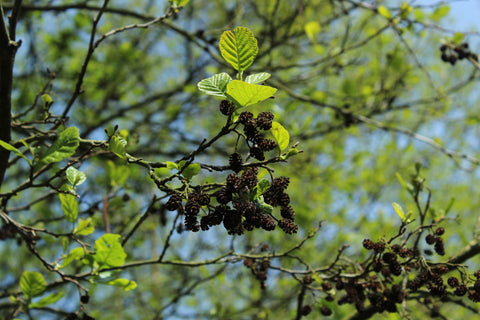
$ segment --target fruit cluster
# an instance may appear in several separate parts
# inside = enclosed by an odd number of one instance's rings
[[[449,45],[445,44],[440,47],[442,61],[449,63],[454,66],[457,60],[469,59],[473,59],[474,61],[478,61],[478,55],[474,53],[470,52],[468,43],[463,43],[457,46]]]

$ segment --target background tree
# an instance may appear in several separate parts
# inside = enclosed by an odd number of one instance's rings
[[[460,33],[439,26],[449,10],[444,1],[427,5],[394,1],[201,1],[49,1],[3,1],[0,29],[0,124],[1,274],[0,313],[4,319],[80,319],[120,317],[126,319],[296,319],[329,315],[336,319],[399,318],[470,316],[479,312],[480,288],[477,255],[480,250],[478,227],[477,112],[479,61],[476,52],[477,31]],[[268,86],[278,89],[273,98],[239,109],[246,84],[237,90],[212,85],[229,104],[207,95],[196,86],[202,80],[226,72],[233,78],[244,68],[234,68],[219,50],[219,42],[225,30],[235,31],[237,26],[249,27],[258,42],[258,52],[241,79],[247,81],[246,76],[268,72],[272,77],[258,76]],[[271,116],[289,132],[288,145],[265,152],[271,144],[285,144],[286,134],[276,123],[271,131]]]

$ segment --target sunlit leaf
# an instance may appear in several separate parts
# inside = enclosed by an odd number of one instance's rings
[[[226,98],[226,90],[227,84],[231,82],[232,78],[226,73],[220,73],[206,79],[201,80],[197,85],[199,90],[209,95],[221,97]]]
[[[33,271],[33,272],[28,271],[24,271],[20,279],[20,288],[22,292],[26,297],[31,298],[42,294],[46,289],[47,284],[42,274],[38,272]]]
[[[241,72],[247,69],[253,62],[258,52],[257,40],[249,29],[244,27],[238,27],[231,31],[226,31],[222,34],[219,45],[222,57],[238,71]]]
[[[234,80],[227,85],[227,95],[233,100],[237,102],[239,106],[243,107],[257,103],[265,100],[271,97],[271,96],[278,90],[272,87],[252,84],[237,80]]]

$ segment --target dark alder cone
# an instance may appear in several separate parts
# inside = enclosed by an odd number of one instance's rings
[[[264,161],[265,160],[265,156],[262,150],[258,147],[254,147],[256,146],[250,148],[250,155],[254,158],[260,161]]]
[[[238,173],[242,168],[242,157],[239,153],[235,152],[236,153],[231,154],[229,158],[229,163],[230,167],[234,172]]]
[[[237,192],[240,186],[240,179],[237,175],[232,173],[227,176],[226,185],[227,189],[232,192]]]
[[[247,111],[243,112],[239,115],[238,122],[244,125],[254,125],[255,123],[255,121],[252,113]]]
[[[80,298],[80,301],[84,304],[88,304],[89,300],[89,296],[88,294],[84,294],[86,295],[82,295]]]
[[[374,244],[374,251],[377,253],[382,253],[385,249],[385,244],[383,242],[379,242]]]
[[[220,104],[219,108],[222,114],[227,115],[231,115],[233,111],[233,107],[229,101],[227,100],[222,100],[220,103]]]
[[[257,177],[258,169],[256,168],[249,168],[242,173],[240,183],[241,187],[245,187],[249,190],[253,190],[255,186],[256,186],[258,181]]]
[[[325,316],[329,316],[332,315],[332,310],[329,308],[325,306],[322,306],[320,309],[321,314]]]
[[[172,211],[173,211],[181,207],[182,203],[182,198],[180,194],[175,193],[170,197],[165,206],[166,206],[167,210]]]
[[[278,145],[276,141],[269,139],[263,139],[259,141],[258,146],[260,149],[266,152],[269,151],[274,150]]]
[[[274,117],[273,113],[269,112],[263,112],[259,113],[256,120],[256,124],[259,129],[264,130],[270,130],[272,126],[272,121]]]
[[[457,287],[459,284],[459,280],[455,277],[449,277],[447,281],[448,285],[451,287]]]
[[[269,215],[263,215],[262,218],[262,228],[267,231],[272,231],[275,229],[276,225],[275,220]]]
[[[293,220],[287,219],[281,219],[278,223],[278,225],[285,233],[290,234],[296,233],[298,231],[298,227],[294,222]]]
[[[437,254],[442,256],[445,255],[445,251],[444,246],[443,239],[439,237],[437,237],[435,242],[434,249]]]
[[[185,214],[189,216],[196,216],[199,212],[201,208],[200,204],[198,202],[194,201],[188,201],[185,206]]]
[[[306,316],[310,314],[312,310],[312,307],[310,305],[307,305],[303,306],[301,310],[301,314],[304,316]]]
[[[462,284],[462,285],[457,286],[455,291],[454,292],[455,295],[458,296],[464,296],[467,292],[468,291],[466,286]]]
[[[364,239],[362,243],[364,248],[368,250],[370,250],[374,248],[374,242],[372,240],[368,239]]]
[[[289,219],[294,220],[295,215],[294,210],[290,205],[286,206],[282,206],[281,209],[281,216],[286,219]]]
[[[198,196],[197,201],[201,206],[205,206],[209,204],[210,202],[210,195],[202,192]]]
[[[222,204],[226,204],[232,200],[232,195],[231,191],[226,188],[228,187],[222,187],[216,194],[216,198],[218,203]]]
[[[428,245],[429,244],[431,245],[435,243],[435,236],[431,234],[428,234],[425,239]]]

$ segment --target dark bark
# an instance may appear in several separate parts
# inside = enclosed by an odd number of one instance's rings
[[[0,34],[0,139],[10,144],[11,136],[11,96],[13,77],[13,69],[15,53],[19,44],[15,42],[15,30],[16,18],[18,11],[12,12],[14,14],[15,18],[10,17],[10,31],[7,27],[4,17],[4,13],[1,9]],[[0,188],[4,179],[8,163],[9,153],[10,152],[0,147]]]

